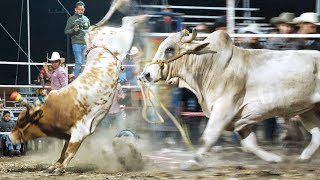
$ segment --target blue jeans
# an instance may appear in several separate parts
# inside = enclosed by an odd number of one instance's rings
[[[3,135],[2,136],[2,141],[6,142],[5,143],[6,148],[10,151],[14,150],[14,147],[10,139],[9,140],[9,135],[5,134]],[[15,150],[16,150],[20,151],[21,145],[22,144],[16,144],[15,146]]]
[[[86,52],[84,52],[86,48],[86,45],[82,44],[72,44],[73,51],[75,59],[74,74],[76,79],[78,77],[81,71],[81,66],[85,64],[85,58],[84,53]]]

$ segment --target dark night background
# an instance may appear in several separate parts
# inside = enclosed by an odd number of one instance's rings
[[[67,57],[67,37],[64,33],[64,29],[68,14],[64,13],[62,7],[57,0],[30,0],[31,58],[34,62],[45,62],[47,53],[51,55],[52,51],[58,51],[63,57]],[[271,17],[276,16],[285,11],[294,12],[298,17],[301,13],[308,12],[315,12],[316,0],[251,0],[251,7],[256,8],[260,8],[261,11],[253,12],[252,16],[266,17],[266,21],[256,21],[259,22],[268,22]],[[22,0],[1,0],[0,22],[18,43],[19,37],[20,16],[22,4]],[[1,26],[0,28],[0,61],[16,61],[27,62],[27,57],[20,51],[18,57],[18,47],[8,35]],[[86,5],[86,10],[85,14],[90,20],[92,24],[97,23],[106,13],[110,5],[111,0],[82,0]],[[187,0],[183,1],[179,0],[169,0],[169,5],[183,5],[208,6],[225,7],[225,0]],[[15,84],[16,69],[17,65],[0,65],[0,84]],[[26,1],[23,0],[24,9],[22,19],[21,46],[27,54],[27,30]],[[27,84],[27,66],[18,66],[18,84]],[[204,15],[224,15],[225,11],[194,10],[191,14]],[[59,0],[72,15],[74,12],[74,5],[78,0]],[[160,4],[161,0],[138,0],[137,3],[148,4]],[[32,66],[32,79],[35,79],[38,72],[36,68]],[[190,10],[175,10],[175,12],[190,14]],[[117,18],[113,18],[113,22],[119,22],[121,15],[119,12]],[[71,59],[67,59],[67,63],[73,63],[71,47],[70,48]],[[242,1],[240,0],[238,7],[242,7]],[[237,16],[241,16],[241,12],[237,12]]]

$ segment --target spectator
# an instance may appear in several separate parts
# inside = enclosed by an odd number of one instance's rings
[[[298,23],[299,29],[297,33],[300,34],[316,34],[317,32],[317,26],[320,25],[318,17],[319,16],[315,13],[311,12],[307,12],[302,14],[298,17],[293,19],[294,22]],[[300,50],[301,49],[320,50],[320,43],[319,39],[313,38],[304,38],[306,39],[300,38],[299,41]]]
[[[137,67],[129,66],[126,69],[126,78],[130,86],[131,85],[137,85],[137,78],[136,78],[139,73],[137,70]],[[129,65],[135,65],[140,63],[136,63],[135,61],[140,60],[136,57],[138,57],[139,49],[137,47],[133,46],[128,54],[127,63]]]
[[[172,9],[168,8],[165,8],[161,11],[165,14],[162,17],[162,19],[157,21],[155,25],[154,24],[153,32],[169,33],[176,32],[177,30],[177,24],[173,22],[173,19],[171,15],[169,14],[173,12]]]
[[[5,109],[4,103],[2,99],[0,97],[0,121],[2,119],[4,111],[3,109]],[[10,115],[13,120],[14,116],[12,112],[13,111],[9,111]]]
[[[8,150],[8,154],[9,156],[13,156],[15,155],[20,156],[21,154],[20,150],[21,146],[21,144],[17,144],[13,145],[10,139],[8,134],[1,135],[2,141],[6,142],[4,143],[6,147]],[[0,122],[0,132],[9,132],[11,131],[13,127],[15,122],[13,120],[11,116],[9,111],[5,111],[4,110],[2,119]]]
[[[38,98],[38,102],[39,100],[40,104],[44,104],[45,102],[45,98],[47,95],[47,89],[45,88],[40,88],[36,90],[36,95]]]
[[[274,17],[270,19],[270,23],[274,25],[277,29],[277,31],[276,32],[272,32],[272,34],[289,34],[294,33],[294,29],[295,23],[294,24],[293,20],[295,17],[294,13],[286,12],[282,12],[278,17]],[[269,38],[266,43],[265,47],[268,49],[277,50],[294,50],[298,49],[298,44],[296,40],[292,38]]]
[[[41,67],[41,68],[36,81],[36,84],[40,85],[44,87],[45,86],[47,82],[49,82],[48,74],[46,72],[45,74],[45,70],[44,67]]]
[[[244,37],[246,38],[241,38],[240,41],[239,46],[243,48],[250,49],[261,49],[263,48],[259,41],[259,38],[255,37]],[[239,33],[246,34],[262,34],[262,32],[260,30],[260,26],[258,24],[252,23],[245,27],[239,29]]]
[[[88,18],[84,15],[85,9],[85,5],[82,1],[78,1],[75,6],[75,14],[68,19],[67,22],[65,29],[65,34],[71,36],[71,39],[72,47],[75,59],[74,75],[76,79],[80,74],[82,65],[85,64],[85,58],[84,53],[85,55],[86,44],[84,38],[87,31],[90,26],[90,22]]]
[[[58,90],[68,85],[68,79],[67,74],[63,68],[60,65],[65,62],[65,59],[59,56],[61,55],[57,52],[53,52],[51,56],[51,59],[47,59],[52,63],[52,70],[49,71],[48,66],[44,66],[45,72],[46,73],[48,73],[48,76],[51,80],[51,90]]]
[[[226,32],[227,32],[227,23],[226,16],[222,16],[218,18],[213,25],[213,31],[222,30]]]
[[[107,128],[108,128],[115,125],[116,129],[123,129],[123,115],[120,108],[119,100],[125,98],[125,96],[122,90],[120,83],[118,83],[117,86],[113,101],[111,107],[107,116],[102,122],[102,127]]]

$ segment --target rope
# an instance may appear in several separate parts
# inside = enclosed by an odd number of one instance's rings
[[[153,108],[160,120],[158,121],[152,121],[148,118],[147,113],[147,105],[145,93],[143,88],[141,85],[141,91],[142,95],[144,102],[143,100],[144,104],[142,109],[142,113],[143,119],[149,123],[153,123],[158,124],[164,123],[164,119],[162,117],[156,109],[155,107],[154,109],[154,106],[151,100],[150,101],[150,96],[148,97],[149,101],[151,104]]]
[[[186,127],[183,128],[181,124],[178,121],[167,108],[163,105],[159,99],[149,87],[141,80],[140,82],[142,85],[143,86],[147,88],[149,92],[153,95],[155,99],[159,104],[160,106],[163,110],[169,117],[173,122],[178,129],[184,142],[190,150],[194,151],[195,149],[192,144],[188,133],[185,131]],[[143,118],[147,117],[146,116],[145,111],[143,111]],[[143,94],[144,102],[146,101],[145,96]],[[150,122],[150,120],[146,118],[145,120],[148,122]],[[143,109],[145,109],[146,103],[144,103],[144,105]],[[142,91],[144,94],[143,88]],[[155,109],[153,105],[152,107]],[[156,109],[155,111],[157,112]]]
[[[19,33],[19,38],[18,42],[19,40],[19,46],[21,43],[21,33],[23,16],[24,0],[21,0],[22,2],[20,17],[20,24],[19,28],[20,26]],[[15,81],[15,85],[17,85],[18,73],[19,69],[19,65],[17,63],[16,68]],[[19,54],[20,50],[18,47],[17,52],[17,62],[19,61],[20,53]]]
[[[68,11],[59,0],[57,0],[58,2],[67,13],[70,17],[71,15]]]
[[[22,48],[11,35],[7,30],[2,24],[1,22],[0,25],[5,31],[8,35],[19,48],[28,58],[28,56],[27,54]],[[35,67],[40,71],[40,70],[36,65]],[[30,59],[33,63],[34,61]]]

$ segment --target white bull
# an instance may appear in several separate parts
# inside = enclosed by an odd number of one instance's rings
[[[187,32],[183,31],[171,35],[162,42],[151,64],[146,66],[139,78],[154,83],[163,79],[170,84],[176,83],[181,87],[185,87],[191,90],[196,96],[205,114],[209,120],[202,137],[204,144],[198,151],[195,159],[187,163],[186,169],[201,167],[200,161],[203,154],[211,148],[224,130],[232,130],[238,132],[241,138],[241,144],[248,151],[253,153],[262,159],[269,162],[282,162],[282,158],[275,154],[267,152],[258,146],[255,133],[251,131],[251,125],[268,118],[276,116],[289,117],[300,114],[305,126],[312,135],[311,143],[303,151],[298,160],[302,161],[309,160],[320,145],[319,115],[320,89],[319,69],[320,65],[320,52],[307,50],[293,51],[251,50],[238,48],[234,46],[229,35],[221,31],[214,32],[203,41],[199,42],[194,41],[196,34],[195,30],[190,37]]]

